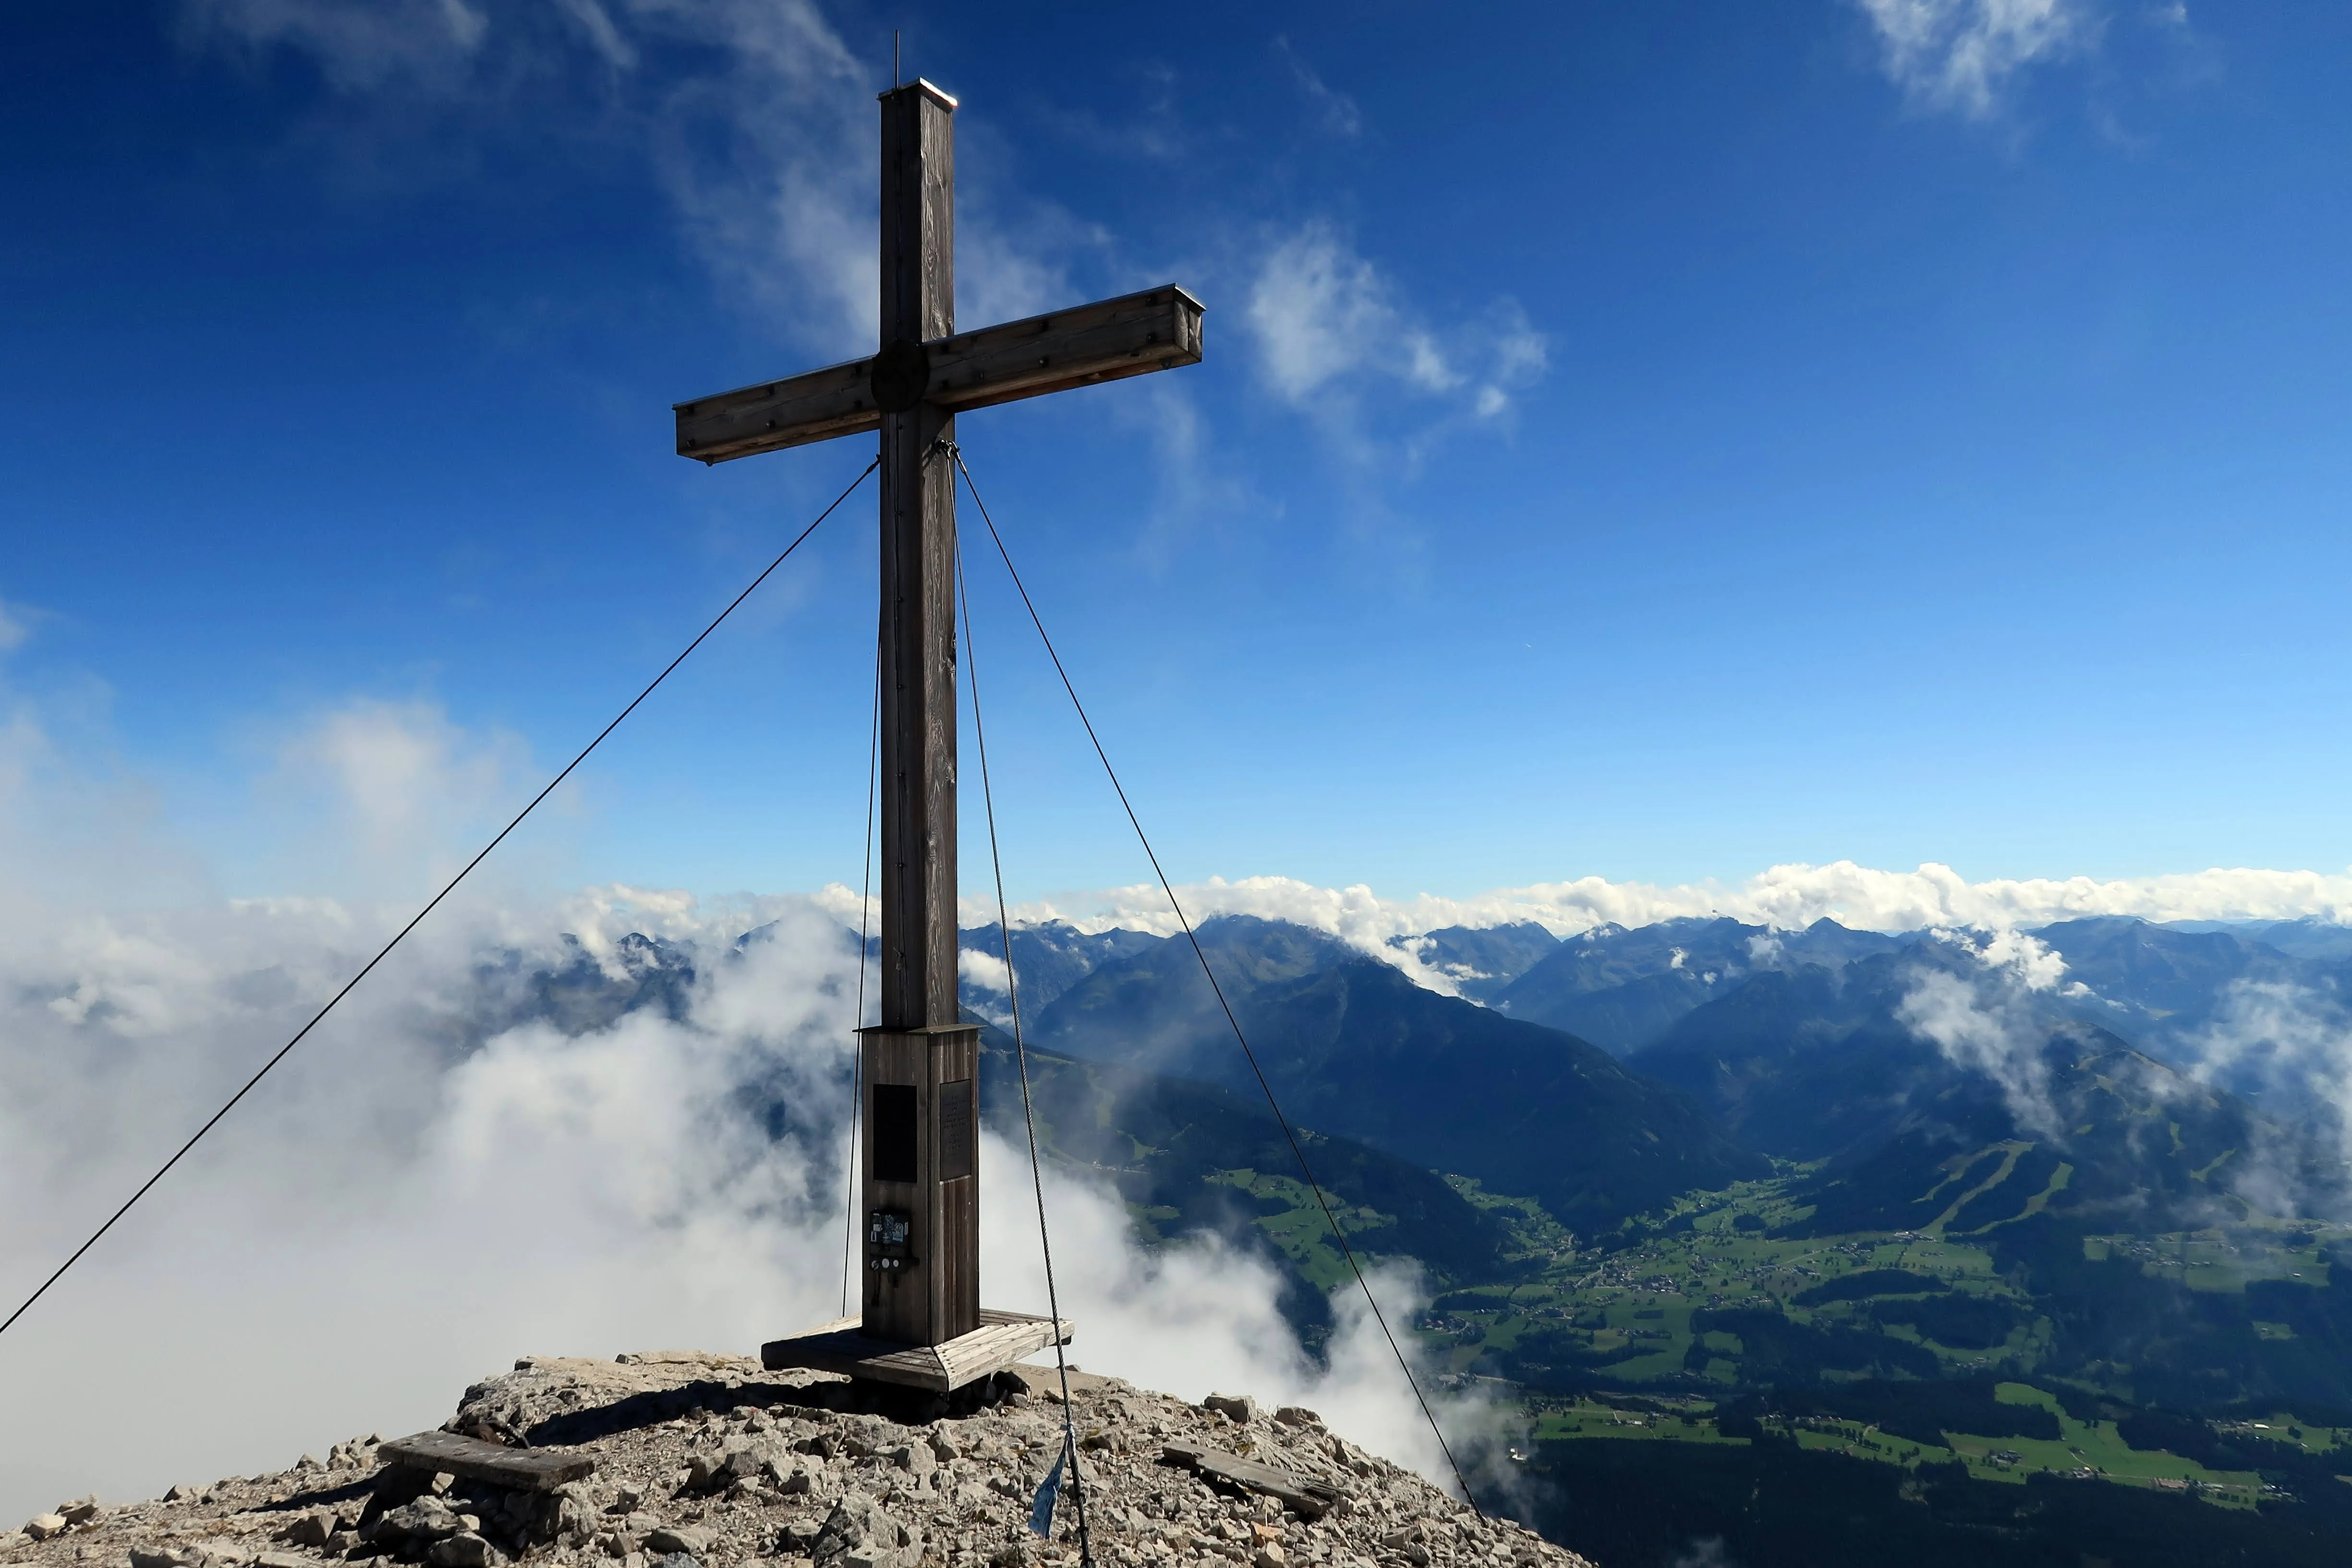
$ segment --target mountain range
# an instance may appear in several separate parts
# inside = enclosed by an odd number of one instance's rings
[[[1562,940],[1537,924],[1433,930],[1372,951],[1286,922],[1228,916],[1185,938],[1041,922],[1012,931],[1033,1117],[1044,1156],[1117,1194],[1147,1247],[1209,1235],[1263,1258],[1287,1280],[1280,1309],[1311,1351],[1331,1331],[1330,1291],[1349,1278],[1324,1203],[1360,1259],[1412,1260],[1435,1299],[1412,1325],[1440,1370],[1508,1389],[1534,1426],[1527,1495],[1559,1539],[1584,1546],[1692,1539],[1751,1528],[1755,1499],[1773,1488],[1937,1561],[1975,1561],[1990,1531],[2053,1563],[2329,1560],[2352,1521],[2352,1203],[2342,1107],[2352,1102],[2352,930],[2314,921],[2184,927],[2099,917],[2004,934],[1767,928],[1720,918],[1597,928]],[[642,1008],[685,1016],[701,968],[732,957],[633,936],[601,959],[577,949],[553,966],[499,958],[479,971],[487,1026],[540,1018],[579,1033]],[[983,1025],[982,1111],[1016,1144],[1025,1132],[1001,933],[963,932],[965,1011]],[[2036,1494],[2050,1479],[2109,1474],[2196,1489],[2174,1520],[2161,1500]],[[1823,1561],[1812,1527],[1784,1552],[1745,1536],[1759,1563]],[[766,1114],[779,1132],[816,1116],[778,1089]]]

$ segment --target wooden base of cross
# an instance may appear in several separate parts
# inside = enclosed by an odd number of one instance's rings
[[[980,1328],[935,1345],[916,1345],[869,1337],[861,1331],[862,1318],[853,1316],[761,1346],[761,1362],[766,1370],[806,1369],[914,1387],[944,1395],[1006,1369],[1041,1351],[1069,1342],[1076,1331],[1072,1321],[982,1308]]]

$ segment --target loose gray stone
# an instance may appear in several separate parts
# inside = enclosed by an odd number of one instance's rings
[[[385,1513],[378,1523],[377,1539],[438,1541],[458,1533],[463,1527],[459,1517],[436,1497],[426,1495]]]
[[[428,1561],[438,1568],[489,1568],[503,1561],[503,1556],[482,1536],[470,1531],[452,1535],[436,1544],[428,1555]]]
[[[337,1529],[336,1516],[331,1510],[319,1507],[299,1516],[287,1528],[285,1537],[291,1544],[311,1547],[322,1547]]]
[[[1248,1396],[1212,1393],[1201,1401],[1202,1409],[1224,1415],[1234,1421],[1245,1424],[1254,1418],[1256,1409],[1255,1401]]]
[[[646,1543],[650,1552],[664,1556],[679,1553],[700,1555],[710,1551],[711,1534],[708,1530],[690,1526],[658,1527],[646,1533]]]

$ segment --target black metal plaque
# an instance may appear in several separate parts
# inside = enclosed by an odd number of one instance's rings
[[[940,1176],[944,1181],[974,1174],[974,1141],[972,1081],[967,1079],[944,1082],[940,1089]]]

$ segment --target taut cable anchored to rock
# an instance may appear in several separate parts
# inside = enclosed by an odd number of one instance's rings
[[[1043,1188],[1033,1100],[1016,975],[1013,963],[1008,904],[1005,896],[981,704],[979,679],[968,590],[960,547],[954,562],[958,596],[961,608],[966,674],[971,694],[974,739],[979,757],[1000,933],[1005,963],[1007,990],[1050,1313],[1058,1320],[1059,1310]],[[1033,1519],[1040,1534],[1049,1533],[1055,1490],[1065,1462],[1068,1465],[1076,1503],[1083,1568],[1093,1568],[1084,1478],[1080,1471],[1075,1426],[1070,1416],[1068,1366],[1062,1344],[1055,1346],[1065,1421],[1063,1453],[1040,1491]]]
[[[300,1043],[303,1039],[505,840],[690,655],[832,515],[881,463],[877,457],[828,505],[667,665],[339,990],[273,1056],[0,1324],[4,1334]]]
[[[877,632],[866,807],[866,826],[862,864],[864,879],[861,891],[856,998],[852,1034],[864,1027],[872,885],[876,788],[878,778],[881,709],[882,648]],[[849,1288],[853,1268],[856,1198],[856,1168],[859,1107],[863,1097],[863,1053],[853,1056],[853,1089],[845,1131],[845,1219],[843,1268],[839,1313],[846,1318]]]
[[[1216,999],[1374,1318],[1465,1499],[1475,1510],[1476,1500],[1426,1397],[1395,1337],[1322,1185],[1314,1175],[1301,1144],[1255,1055],[1124,788],[1058,653],[964,462],[960,449],[950,448],[953,458],[1093,748]],[[1008,938],[1007,968],[1011,967]]]

